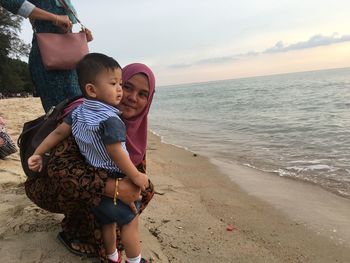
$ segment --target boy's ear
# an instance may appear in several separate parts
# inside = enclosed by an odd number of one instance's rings
[[[85,85],[85,88],[86,94],[89,96],[87,97],[96,98],[97,94],[96,96],[96,88],[93,84],[89,83]]]

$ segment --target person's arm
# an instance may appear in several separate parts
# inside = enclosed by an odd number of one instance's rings
[[[40,172],[42,168],[42,156],[47,152],[57,145],[60,142],[69,136],[71,132],[71,126],[64,122],[58,126],[54,131],[49,134],[37,148],[33,154],[28,160],[28,166],[31,170]]]
[[[43,155],[54,147],[60,142],[62,141],[70,135],[71,131],[71,126],[64,122],[63,122],[52,132],[50,133],[38,147],[35,151],[34,154],[39,155]]]
[[[32,11],[35,7],[33,4],[27,1],[23,0],[0,0],[0,6],[11,12],[11,13],[20,15],[26,18],[27,18]]]
[[[43,20],[50,21],[55,25],[59,27],[65,31],[66,32],[70,31],[72,27],[72,23],[67,15],[59,15],[51,13],[39,8],[35,7],[29,16],[29,19],[38,20]]]
[[[46,11],[37,7],[28,1],[20,0],[0,0],[0,5],[7,10],[15,14],[21,15],[22,17],[37,20],[42,20],[51,21],[55,25],[62,29],[66,32],[70,31],[72,27],[72,24],[67,15],[57,15]]]
[[[121,170],[125,174],[138,186],[143,190],[148,186],[148,176],[139,172],[131,161],[128,155],[123,148],[121,143],[126,141],[126,128],[124,124],[119,117],[114,116],[102,121],[101,121],[99,126],[102,140],[110,157]]]
[[[120,199],[123,203],[128,205],[134,213],[135,214],[137,214],[137,210],[134,202],[141,200],[141,189],[132,182],[129,178],[126,177],[119,181],[118,186],[118,199]],[[115,180],[117,179],[108,178],[105,184],[104,195],[111,198],[114,198],[116,187]]]
[[[148,186],[148,178],[146,174],[142,173],[139,172],[131,161],[129,157],[124,150],[120,142],[116,143],[106,145],[107,152],[111,158],[116,164],[131,180],[134,184],[138,186],[144,191]]]

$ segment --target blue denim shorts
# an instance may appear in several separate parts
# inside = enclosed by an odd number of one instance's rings
[[[99,205],[92,208],[92,211],[95,215],[98,221],[102,225],[110,224],[112,223],[116,223],[120,226],[127,224],[134,219],[136,215],[132,211],[129,206],[125,204],[121,201],[117,199],[117,205],[114,204],[114,199],[103,196]],[[138,213],[141,207],[141,201],[136,201],[135,204]]]

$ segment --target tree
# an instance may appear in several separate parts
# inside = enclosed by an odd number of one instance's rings
[[[0,55],[1,61],[5,61],[1,59],[6,57],[3,56],[14,58],[19,58],[22,56],[28,56],[29,52],[29,45],[24,43],[19,37],[18,34],[21,30],[21,25],[23,18],[19,16],[12,14],[1,7],[0,8]]]
[[[21,29],[21,23],[23,19],[19,16],[14,15],[0,7],[0,92],[19,92],[27,90],[32,91],[33,89],[29,76],[28,68],[26,63],[20,61],[19,58],[24,56],[28,56],[29,52],[29,45],[24,43],[19,37],[18,34]]]
[[[3,71],[2,77],[2,81],[5,85],[0,85],[0,92],[4,94],[15,93],[26,92],[30,93],[34,93],[34,86],[30,77],[28,68],[28,64],[18,59],[13,59],[9,58],[7,65]]]

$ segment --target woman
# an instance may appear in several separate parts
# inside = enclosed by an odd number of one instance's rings
[[[32,80],[34,84],[36,91],[40,97],[45,111],[46,112],[53,106],[67,98],[77,96],[81,94],[78,84],[77,76],[75,70],[46,70],[43,65],[37,41],[34,34],[32,42],[32,46],[29,57],[29,68]],[[0,0],[0,5],[11,12],[22,16],[31,20],[33,27],[37,33],[65,33],[71,30],[72,26],[72,23],[76,23],[76,20],[72,14],[67,14],[67,12],[62,6],[59,0],[31,0],[27,1],[23,0]],[[92,41],[92,36],[90,31],[86,29],[87,40]],[[74,10],[69,1],[65,0],[72,10]]]
[[[59,239],[65,244],[70,251],[79,255],[83,252],[92,252],[97,245],[101,259],[105,261],[105,254],[101,239],[101,232],[97,222],[90,211],[91,207],[99,203],[102,195],[113,197],[115,192],[115,180],[108,178],[105,171],[90,166],[85,163],[74,140],[71,136],[52,151],[48,167],[48,175],[38,176],[28,178],[25,184],[26,192],[29,198],[40,207],[46,210],[57,213],[62,213],[66,216],[62,222],[62,231],[59,235]],[[146,167],[145,161],[147,138],[147,117],[152,101],[155,88],[155,81],[153,73],[146,65],[136,63],[126,66],[123,70],[123,97],[118,109],[123,112],[122,117],[127,129],[127,138],[126,145],[132,161],[139,171],[144,172]],[[140,191],[127,180],[122,180],[119,184],[118,192],[121,200],[131,205],[139,198]],[[153,186],[150,182],[150,186],[142,195],[142,211],[154,195]]]

